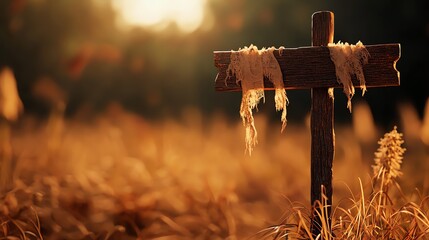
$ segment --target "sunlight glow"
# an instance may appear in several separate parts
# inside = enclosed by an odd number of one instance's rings
[[[205,6],[206,0],[112,0],[113,7],[118,13],[121,18],[121,20],[124,24],[134,26],[142,26],[151,27],[157,30],[162,30],[171,23],[175,23],[179,29],[185,32],[191,32],[199,28],[203,22],[204,18]]]

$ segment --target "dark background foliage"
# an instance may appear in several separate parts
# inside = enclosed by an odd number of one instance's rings
[[[205,20],[201,28],[191,33],[183,33],[173,24],[163,31],[154,31],[150,29],[137,27],[124,29],[115,24],[117,15],[108,1],[86,0],[0,0],[0,66],[9,66],[14,70],[21,96],[27,112],[42,116],[49,111],[49,104],[35,93],[37,83],[43,81],[53,82],[60,98],[66,102],[66,112],[70,117],[82,110],[91,113],[102,110],[111,103],[115,102],[148,118],[173,117],[187,107],[195,107],[208,114],[215,111],[225,112],[229,116],[237,119],[241,95],[237,93],[215,93],[213,83],[217,72],[213,65],[213,51],[236,49],[247,45],[296,47],[311,45],[311,16],[314,11],[329,10],[335,13],[335,39],[354,43],[360,40],[365,44],[392,43],[401,43],[402,55],[397,67],[401,73],[401,87],[370,89],[363,98],[356,94],[354,101],[367,101],[371,107],[376,121],[387,125],[396,119],[398,104],[405,101],[413,104],[421,115],[428,95],[429,85],[429,4],[427,0],[330,1],[268,0],[264,1],[228,0],[208,0]],[[290,102],[288,117],[290,121],[301,121],[310,109],[310,90],[288,91]],[[346,102],[340,90],[336,90],[336,118],[345,121],[351,118],[345,106]],[[271,93],[267,93],[266,104],[259,109],[275,117]]]

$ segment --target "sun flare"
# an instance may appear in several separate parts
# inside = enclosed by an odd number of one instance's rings
[[[123,24],[134,26],[139,26],[152,27],[158,30],[162,30],[171,23],[173,23],[177,25],[179,29],[185,32],[191,32],[199,28],[203,22],[205,9],[206,0],[125,0],[112,0],[113,7],[118,13]]]

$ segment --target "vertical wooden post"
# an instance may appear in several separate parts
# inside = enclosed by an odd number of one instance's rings
[[[312,95],[311,120],[311,201],[313,205],[312,233],[315,237],[321,232],[322,222],[316,211],[320,211],[315,206],[316,201],[322,201],[322,193],[327,197],[326,205],[331,206],[332,202],[332,166],[334,155],[334,147],[335,143],[334,134],[334,101],[329,95],[328,88],[312,88]],[[312,15],[312,46],[325,46],[333,42],[334,30],[334,13],[327,11],[317,12]],[[328,211],[328,215],[324,221],[330,225],[330,219],[331,209],[329,206]]]

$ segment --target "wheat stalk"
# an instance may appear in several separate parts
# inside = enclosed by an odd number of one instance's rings
[[[402,139],[403,133],[398,133],[396,125],[391,132],[385,134],[383,138],[378,141],[379,147],[375,154],[373,169],[373,175],[375,182],[379,184],[381,188],[382,193],[387,193],[388,188],[391,184],[395,182],[396,178],[402,176],[401,167],[404,152],[407,150],[401,146],[404,142]]]

